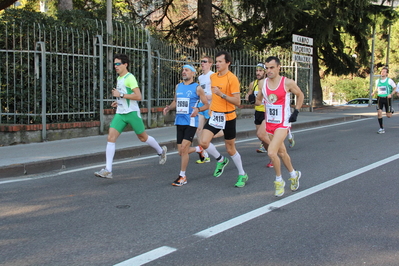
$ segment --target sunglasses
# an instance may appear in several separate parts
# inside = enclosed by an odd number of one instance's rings
[[[206,60],[201,60],[201,63],[208,63],[208,61]]]
[[[113,64],[115,65],[113,66],[119,66],[123,64],[119,62],[118,62]]]

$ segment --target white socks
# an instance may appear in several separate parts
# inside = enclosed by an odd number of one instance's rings
[[[288,139],[292,139],[292,134],[290,128],[288,131]]]
[[[163,151],[161,147],[157,141],[151,136],[148,136],[148,138],[146,142],[148,145],[155,149],[158,155],[162,154]]]
[[[239,175],[245,175],[245,172],[242,165],[242,162],[240,154],[239,154],[237,150],[236,154],[235,154],[232,156],[231,157],[238,170]]]
[[[115,143],[109,142],[107,142],[106,151],[106,169],[110,172],[112,172],[112,166],[113,160],[115,153]]]
[[[219,156],[220,158],[220,154],[217,150],[215,146],[211,143],[210,142],[208,149],[207,147],[206,151],[215,158],[217,159]]]

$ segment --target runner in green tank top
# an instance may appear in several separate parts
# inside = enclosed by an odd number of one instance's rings
[[[390,118],[394,111],[392,107],[392,98],[395,92],[399,94],[394,81],[388,77],[389,70],[388,67],[383,67],[381,71],[381,76],[376,82],[376,87],[372,94],[372,97],[377,94],[377,108],[378,120],[380,128],[377,132],[379,134],[385,133],[385,128],[384,130],[383,124],[382,111],[385,105],[386,118]]]

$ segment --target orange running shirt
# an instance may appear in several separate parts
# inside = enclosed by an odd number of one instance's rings
[[[220,76],[216,73],[212,74],[210,78],[212,87],[216,86],[220,88],[220,91],[228,96],[233,96],[233,94],[240,93],[240,84],[238,78],[229,70],[226,75]],[[225,113],[230,111],[231,113],[226,114],[226,122],[234,119],[237,117],[236,112],[231,112],[232,111],[235,111],[235,105],[231,103],[217,95],[213,94],[210,107],[210,111],[221,112]]]

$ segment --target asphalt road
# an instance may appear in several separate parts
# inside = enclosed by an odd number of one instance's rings
[[[385,121],[386,134],[378,135],[377,119],[366,119],[318,128],[307,129],[294,132],[297,144],[289,151],[294,167],[303,173],[298,192],[291,192],[287,182],[285,195],[280,198],[274,197],[274,170],[266,168],[267,155],[254,152],[259,143],[255,138],[238,141],[237,148],[243,158],[244,168],[249,173],[249,180],[244,188],[234,188],[237,172],[232,160],[220,178],[213,178],[214,163],[196,165],[197,154],[192,154],[187,175],[189,184],[175,188],[171,184],[179,173],[180,159],[176,152],[169,152],[167,164],[160,166],[156,156],[140,157],[115,163],[113,173],[115,179],[109,180],[94,177],[93,172],[104,166],[99,165],[59,172],[0,181],[0,265],[138,265],[149,262],[145,265],[399,265],[399,212],[397,191],[399,186],[399,116]],[[288,173],[284,168],[283,177],[288,182]],[[219,150],[226,155],[223,145]]]

